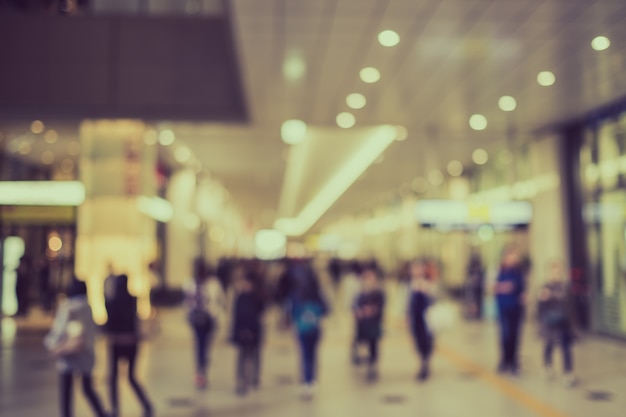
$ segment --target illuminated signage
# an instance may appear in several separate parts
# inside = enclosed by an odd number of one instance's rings
[[[52,206],[78,206],[84,202],[85,198],[85,188],[83,183],[78,181],[0,181],[0,205],[4,205],[21,206],[25,205]]]
[[[493,203],[487,203],[441,200],[425,200],[416,203],[415,212],[418,223],[423,226],[430,227],[459,228],[468,228],[477,227],[483,224],[489,224],[494,226],[505,227],[526,226],[531,222],[533,213],[532,206],[528,201],[512,201]]]

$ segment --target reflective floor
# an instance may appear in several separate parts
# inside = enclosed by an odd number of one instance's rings
[[[191,336],[180,310],[159,312],[160,333],[142,346],[139,374],[155,405],[157,416],[269,416],[401,416],[405,415],[507,417],[524,416],[562,417],[623,417],[626,409],[626,345],[620,342],[592,337],[583,337],[575,347],[578,385],[568,389],[558,378],[549,382],[544,375],[540,361],[541,346],[533,326],[527,323],[522,352],[522,374],[518,377],[500,376],[493,372],[496,362],[496,329],[492,323],[462,322],[439,332],[432,377],[426,384],[415,381],[418,362],[398,308],[391,308],[381,354],[379,381],[372,383],[366,381],[364,368],[355,368],[349,362],[350,316],[338,309],[327,319],[320,354],[319,383],[314,398],[307,402],[300,397],[297,351],[290,333],[278,331],[276,324],[277,314],[270,313],[268,319],[268,335],[264,350],[261,388],[242,398],[235,394],[235,351],[226,341],[224,328],[213,345],[209,389],[198,392],[193,386]],[[1,366],[0,415],[14,417],[57,416],[57,388],[55,367],[40,343],[44,332],[35,326],[16,332],[10,319],[3,320]],[[96,388],[106,402],[106,355],[104,342],[98,344],[98,365],[95,371]],[[141,410],[126,382],[121,381],[122,416],[141,416]],[[76,416],[91,416],[81,395],[76,392]]]

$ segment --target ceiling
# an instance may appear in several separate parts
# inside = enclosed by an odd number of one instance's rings
[[[281,123],[288,119],[301,119],[309,125],[311,131],[324,137],[325,150],[310,152],[303,163],[308,167],[298,184],[303,196],[323,183],[328,165],[350,156],[350,147],[340,145],[361,128],[385,124],[406,126],[408,139],[394,142],[377,161],[355,182],[316,225],[316,229],[348,213],[357,212],[435,169],[445,170],[446,163],[455,158],[470,167],[472,150],[480,146],[492,152],[530,139],[538,129],[584,115],[597,107],[626,97],[626,1],[614,0],[231,0],[229,9],[249,121],[244,123],[165,122],[161,125],[173,129],[178,140],[188,146],[207,169],[224,183],[241,209],[261,227],[270,227],[278,216],[290,151],[280,138]],[[389,29],[399,33],[400,43],[393,47],[383,47],[376,38],[379,32]],[[380,69],[381,80],[370,85],[358,79],[361,68],[371,66]],[[335,123],[337,113],[351,111],[356,119],[355,129],[339,129]],[[365,108],[349,110],[345,98],[349,93],[361,93],[368,99]],[[484,131],[473,131],[467,122],[473,113],[484,114],[489,122]],[[601,34],[611,39],[611,47],[598,53],[591,48],[591,40]],[[537,73],[548,70],[556,74],[556,83],[546,88],[537,84]],[[498,108],[498,99],[507,94],[517,100],[517,109],[506,113]],[[300,201],[293,210],[297,211],[306,202]]]
[[[205,140],[189,141],[199,158],[222,179],[244,206],[253,212],[277,212],[285,165],[285,147],[280,138],[280,124],[287,119],[302,119],[309,125],[337,130],[335,118],[339,112],[352,111],[356,118],[356,127],[383,124],[404,125],[408,130],[408,140],[391,144],[380,163],[373,165],[328,212],[318,226],[386,197],[392,191],[435,168],[445,171],[445,166],[452,158],[471,165],[471,152],[479,146],[491,151],[527,140],[538,128],[577,117],[599,106],[626,96],[626,2],[619,0],[318,0],[231,0],[231,8],[236,44],[251,121],[249,127],[223,127]],[[377,40],[378,33],[389,28],[400,34],[400,44],[384,48]],[[359,80],[359,71],[366,66],[379,68],[381,81],[370,85]],[[345,101],[347,94],[356,92],[364,94],[368,103],[362,110],[349,110]],[[301,78],[291,79],[284,72],[285,62],[301,60],[305,69]],[[474,132],[467,121],[474,112],[487,116],[488,129]],[[591,40],[598,35],[606,35],[612,42],[610,49],[598,53],[590,47]],[[515,112],[503,112],[497,107],[500,96],[511,95],[518,101]],[[548,88],[538,85],[537,74],[546,69],[556,74],[556,83]],[[327,155],[311,152],[311,164],[324,171]],[[310,189],[317,176],[312,174],[302,180],[301,187]],[[339,148],[328,145],[327,154],[336,154]]]

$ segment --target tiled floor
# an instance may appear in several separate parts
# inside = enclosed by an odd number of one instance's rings
[[[315,397],[310,402],[299,398],[297,352],[290,334],[277,332],[273,317],[268,318],[269,333],[264,351],[262,388],[242,399],[234,394],[234,371],[235,351],[226,343],[223,333],[214,344],[209,390],[196,392],[192,384],[193,361],[190,336],[182,311],[162,311],[160,315],[161,333],[143,346],[138,372],[157,408],[156,416],[183,417],[213,416],[218,417],[253,416],[266,417],[323,416],[446,416],[515,417],[519,416],[564,417],[624,417],[626,413],[626,343],[586,337],[575,348],[579,386],[569,389],[557,381],[547,382],[542,372],[540,358],[541,347],[531,324],[527,325],[522,351],[523,371],[519,378],[501,377],[492,372],[496,362],[496,329],[492,323],[460,323],[439,333],[432,379],[422,384],[415,382],[417,358],[398,314],[390,314],[382,351],[379,380],[375,383],[367,383],[363,369],[355,369],[349,362],[350,319],[347,315],[337,312],[327,319],[320,355],[320,379]],[[14,334],[12,321],[5,319],[3,323],[0,377],[0,415],[10,417],[58,416],[56,376],[54,366],[41,345],[43,333],[32,328]],[[122,382],[122,416],[134,417],[142,414],[126,383]],[[97,389],[106,401],[105,347],[101,340],[98,346]],[[76,392],[76,416],[91,416],[81,395]]]

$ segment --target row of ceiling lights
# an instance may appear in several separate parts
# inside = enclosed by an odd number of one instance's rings
[[[552,71],[544,70],[538,73],[536,78],[537,82],[540,86],[547,87],[554,85],[556,81],[556,76]],[[474,130],[480,131],[486,129],[488,122],[486,117],[481,114],[473,114],[469,119],[469,125]],[[501,96],[498,102],[498,105],[501,110],[507,112],[511,112],[517,107],[517,103],[514,97],[510,96]],[[605,36],[596,36],[591,42],[591,47],[597,51],[603,51],[609,48],[610,44],[610,40]]]

